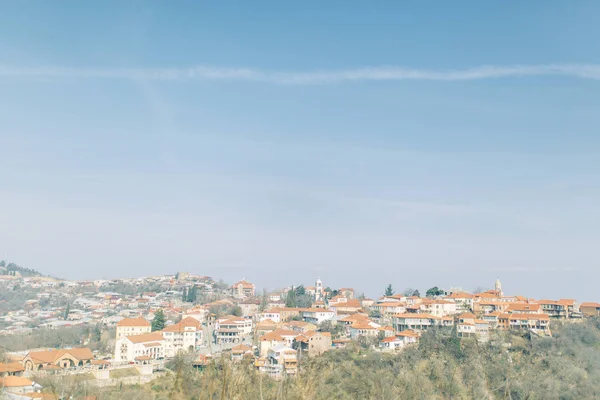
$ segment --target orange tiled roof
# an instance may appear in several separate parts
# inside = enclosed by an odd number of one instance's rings
[[[27,378],[15,376],[6,376],[8,377],[0,378],[0,387],[21,387],[32,386],[33,382]]]
[[[162,334],[162,332],[151,332],[153,333],[148,333],[139,335],[127,336],[127,339],[133,343],[137,343],[136,344],[140,343],[153,342],[165,340]]]
[[[117,323],[117,327],[147,327],[151,326],[150,322],[149,322],[145,319],[141,317],[137,318],[125,318],[120,321]]]

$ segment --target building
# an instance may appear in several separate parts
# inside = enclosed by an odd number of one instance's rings
[[[580,311],[584,316],[589,317],[595,317],[600,316],[600,303],[594,302],[583,302],[580,306]]]
[[[471,312],[473,309],[473,301],[474,297],[472,294],[464,292],[454,292],[445,297],[447,299],[455,302],[456,306],[456,312],[458,313]]]
[[[230,290],[233,297],[243,299],[241,298],[251,297],[255,296],[255,285],[249,282],[244,279],[232,284]]]
[[[117,340],[123,337],[143,334],[150,333],[151,329],[151,325],[149,321],[141,317],[137,318],[125,318],[121,320],[117,323],[116,334],[116,338]]]
[[[405,314],[397,314],[392,317],[392,326],[396,332],[401,332],[407,330],[411,330],[420,332],[438,324],[439,317],[434,316],[430,314],[414,314],[409,313]]]
[[[342,314],[352,314],[357,313],[362,311],[362,303],[358,300],[353,299],[349,299],[346,301],[331,305],[330,309],[334,311],[337,315]]]
[[[167,327],[162,331],[165,342],[165,357],[173,357],[178,353],[183,351],[192,352],[202,343],[203,337],[203,332],[202,327],[196,319],[190,317],[183,319],[178,323]]]
[[[252,319],[233,316],[226,316],[216,320],[214,335],[215,334],[216,343],[240,343],[252,333]]]
[[[255,299],[246,299],[242,301],[237,305],[241,308],[243,317],[254,317],[255,314],[258,313],[259,308],[260,304],[260,301]]]
[[[25,369],[21,363],[17,362],[5,363],[1,363],[0,361],[0,378],[8,376],[22,376]]]
[[[335,311],[318,308],[311,308],[307,309],[304,309],[300,312],[304,321],[309,322],[315,324],[319,324],[323,322],[328,320],[332,320],[335,316]]]
[[[64,368],[73,368],[91,364],[94,358],[93,354],[89,348],[73,348],[71,349],[40,351],[30,352],[23,358],[22,363],[23,366],[26,371],[37,371],[49,368],[57,369],[55,367]]]
[[[518,330],[530,330],[536,333],[550,335],[549,320],[549,316],[546,314],[501,314],[498,318],[498,327],[503,329]]]
[[[252,359],[254,354],[253,355],[252,347],[242,344],[240,344],[233,347],[232,346],[231,353],[231,357],[232,361],[237,361],[237,362],[241,361],[245,358]]]
[[[29,394],[34,393],[39,391],[42,387],[34,382],[26,378],[18,376],[7,376],[0,379],[0,397],[8,399],[18,399],[29,398],[29,396],[24,396],[22,397],[18,395],[25,394]]]
[[[510,314],[514,313],[529,314],[538,314],[542,313],[542,308],[540,304],[520,303],[513,303],[506,307],[505,312]]]
[[[307,331],[294,338],[295,347],[299,350],[301,354],[306,354],[310,356],[320,355],[332,348],[332,340],[330,332]]]
[[[380,341],[379,346],[382,351],[397,351],[403,349],[405,346],[418,343],[419,338],[419,334],[417,332],[409,330],[397,333],[395,336],[390,337],[386,337]]]
[[[424,313],[428,313],[437,317],[441,317],[449,315],[453,315],[457,313],[457,306],[455,302],[447,300],[439,299],[434,300],[424,300],[421,305],[421,309]]]
[[[282,329],[278,329],[262,336],[258,339],[259,345],[259,356],[264,357],[268,355],[268,351],[273,348],[277,346],[283,345],[288,347],[292,347],[294,339],[299,335],[297,332],[289,330]]]
[[[323,282],[318,278],[315,283],[315,301],[320,301],[324,300],[325,296],[324,295],[324,291]]]
[[[379,332],[379,325],[372,322],[356,322],[349,327],[349,332],[351,340],[356,340],[360,337],[377,337]]]
[[[297,354],[296,350],[284,345],[279,345],[269,350],[263,365],[259,367],[259,371],[266,373],[275,378],[279,378],[285,375],[293,375],[297,373],[298,363]]]
[[[193,318],[199,322],[200,324],[205,323],[209,314],[209,310],[205,308],[194,308],[183,313],[182,318],[183,319],[189,318]]]
[[[116,362],[134,362],[139,360],[150,359],[154,360],[163,359],[165,356],[165,340],[162,332],[153,332],[144,334],[123,337],[117,340],[115,348],[115,354],[114,358]]]
[[[537,303],[541,306],[542,312],[548,315],[552,319],[562,319],[577,318],[581,317],[580,312],[575,300],[569,299],[562,299],[557,301],[551,300],[539,300]]]

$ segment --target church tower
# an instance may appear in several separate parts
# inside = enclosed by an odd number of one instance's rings
[[[315,297],[316,301],[324,300],[323,299],[323,284],[319,277],[315,283]]]
[[[503,296],[502,287],[500,282],[499,279],[496,279],[495,286],[495,290],[496,292],[499,296]]]

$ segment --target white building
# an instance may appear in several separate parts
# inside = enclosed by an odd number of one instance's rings
[[[195,318],[188,317],[176,324],[168,326],[162,331],[165,342],[165,357],[173,357],[180,352],[193,352],[202,343],[203,337],[203,332],[200,324]]]
[[[215,326],[215,334],[217,343],[239,343],[251,334],[252,330],[252,319],[233,316],[227,316],[217,320]]]
[[[325,309],[317,308],[311,308],[300,311],[304,321],[319,324],[325,321],[334,319],[335,315],[335,311]]]
[[[143,334],[150,333],[151,329],[151,324],[145,319],[140,317],[138,318],[126,318],[122,319],[117,323],[116,334],[116,338],[117,340],[123,337]]]
[[[116,362],[134,362],[138,360],[151,359],[161,359],[165,357],[165,341],[162,332],[152,332],[152,333],[123,337],[117,340],[114,358]]]

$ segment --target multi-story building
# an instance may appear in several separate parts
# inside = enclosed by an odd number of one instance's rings
[[[117,340],[123,337],[143,334],[146,333],[150,333],[151,329],[151,325],[149,321],[141,317],[137,318],[125,318],[121,320],[117,323],[116,330],[116,338]]]
[[[253,297],[255,294],[255,285],[243,279],[232,285],[230,289],[231,293],[234,297],[239,298]]]
[[[546,314],[518,314],[514,313],[512,314],[501,314],[498,318],[498,327],[503,329],[520,330],[527,329],[537,333],[550,334],[549,321],[549,316]]]
[[[595,317],[600,316],[600,303],[594,302],[583,302],[580,306],[580,311],[584,316],[591,317]]]
[[[151,333],[123,337],[117,340],[116,343],[114,359],[118,362],[133,362],[143,360],[152,359],[157,360],[165,357],[165,340],[162,332],[153,332]]]
[[[192,352],[202,343],[203,337],[203,332],[201,324],[194,318],[189,317],[182,320],[178,323],[167,327],[162,331],[165,341],[165,357],[174,357],[177,353],[185,351]]]
[[[439,324],[438,321],[441,318],[428,314],[413,314],[410,313],[406,314],[397,314],[392,317],[392,326],[396,332],[401,332],[407,330],[424,331],[431,327]]]
[[[215,329],[216,343],[239,343],[241,342],[252,333],[252,319],[233,316],[227,316],[216,320]]]
[[[469,312],[473,310],[473,301],[474,297],[472,294],[464,292],[454,292],[445,297],[447,299],[455,302],[456,306],[456,312],[459,313]]]
[[[311,308],[307,309],[304,309],[300,312],[304,321],[312,323],[319,324],[323,322],[328,320],[332,320],[335,316],[335,312],[331,310],[324,309],[318,308]]]

